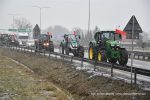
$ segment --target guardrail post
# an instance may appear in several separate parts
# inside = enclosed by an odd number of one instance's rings
[[[112,62],[111,69],[111,77],[113,77],[113,70],[114,64]]]
[[[44,51],[44,57],[45,55],[45,49]]]
[[[96,69],[97,59],[96,61],[95,59],[94,66],[94,72]]]
[[[17,45],[17,49],[19,53],[19,47]]]
[[[130,58],[131,53],[130,55],[129,53],[128,58]]]
[[[71,64],[73,61],[73,55],[71,58]]]
[[[145,56],[143,56],[143,60],[145,60]]]
[[[24,49],[24,54],[25,52],[25,47]]]
[[[50,57],[50,49],[49,51],[49,59]]]
[[[134,84],[136,85],[137,76],[136,71],[136,67],[134,70]]]
[[[38,52],[40,56],[40,50],[38,48]]]
[[[35,47],[34,52],[35,56],[36,55],[37,49]]]
[[[81,67],[83,67],[83,57],[81,60]]]
[[[150,60],[150,54],[148,57],[148,60]]]
[[[63,55],[63,62],[64,60],[64,53]]]
[[[57,52],[55,57],[56,57],[57,60]]]

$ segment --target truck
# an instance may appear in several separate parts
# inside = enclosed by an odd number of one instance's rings
[[[29,37],[28,33],[17,33],[16,35],[15,33],[16,41],[17,41],[19,46],[26,46],[27,41]]]
[[[128,60],[128,53],[126,49],[121,47],[119,39],[120,40],[122,37],[121,33],[117,32],[119,31],[97,31],[94,36],[94,40],[92,41],[90,41],[89,46],[88,55],[89,53],[89,59],[92,60],[104,61],[107,62],[107,61],[113,63],[117,63],[117,61],[118,61],[120,65],[125,66],[127,64]],[[122,30],[121,32],[123,32]]]
[[[61,53],[64,54],[69,55],[69,53],[73,53],[74,56],[78,57],[82,57],[83,59],[84,55],[84,47],[80,45],[82,44],[79,43],[80,37],[80,35],[72,34],[65,34],[64,37],[63,41],[60,43]]]
[[[37,38],[39,39],[35,40],[35,52],[43,50],[43,49],[47,51],[54,52],[54,45],[52,39],[52,35],[48,34],[42,34]]]

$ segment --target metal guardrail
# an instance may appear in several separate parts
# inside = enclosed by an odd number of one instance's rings
[[[17,50],[23,52],[28,52],[32,53],[36,55],[38,54],[41,55],[46,56],[47,53],[49,58],[50,57],[52,56],[50,55],[55,55],[55,56],[57,60],[57,56],[60,56],[64,61],[64,57],[65,58],[71,59],[70,60],[72,63],[74,59],[75,60],[81,61],[81,66],[83,66],[83,62],[87,62],[94,65],[94,70],[95,70],[97,65],[102,65],[102,68],[104,65],[104,67],[108,66],[107,67],[111,68],[111,76],[113,76],[113,69],[117,69],[129,72],[131,72],[131,68],[130,66],[121,66],[118,64],[114,64],[107,62],[100,62],[96,60],[92,60],[85,58],[74,57],[74,56],[62,54],[57,52],[50,52],[43,50],[35,50],[39,52],[37,52],[36,53],[34,48],[24,47],[17,47],[11,46],[7,46],[4,48],[9,48],[13,50]],[[141,75],[148,76],[150,77],[150,70],[144,69],[133,67],[132,68],[133,68],[134,78],[134,82],[136,85],[137,75],[137,74]],[[138,55],[138,52],[137,53]]]
[[[134,53],[134,58],[140,60],[150,61],[150,52],[146,52],[136,51],[128,51],[128,57],[131,58],[131,54]],[[143,58],[140,58],[141,57]]]
[[[150,52],[146,52],[136,51],[128,51],[128,58],[131,58],[131,54],[134,53],[134,59],[148,61],[150,61]],[[84,47],[86,53],[87,51],[88,53],[88,47]]]

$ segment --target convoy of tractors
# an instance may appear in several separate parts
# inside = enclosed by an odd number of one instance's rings
[[[97,31],[94,36],[94,40],[89,42],[89,47],[88,51],[89,59],[92,60],[102,61],[107,62],[107,61],[111,63],[117,63],[117,60],[119,64],[123,66],[127,64],[128,60],[128,53],[126,49],[121,47],[120,45],[120,41],[122,37],[122,33],[120,33],[124,31]],[[72,34],[65,34],[63,39],[60,44],[61,52],[63,54],[69,55],[69,53],[73,53],[73,54],[75,57],[79,57],[84,58],[84,48],[80,43],[80,35]],[[51,52],[54,52],[54,45],[51,39],[52,37],[52,35],[47,35],[42,34],[44,35],[40,35],[39,39],[35,42],[35,51],[36,51],[44,49]]]
[[[119,40],[121,40],[123,31],[97,31],[94,36],[94,40],[89,42],[89,47],[88,51],[89,59],[91,60],[95,60],[103,62],[117,63],[117,60],[120,65],[126,65],[128,61],[128,53],[126,49],[121,47],[120,44]],[[84,48],[80,43],[80,35],[72,34],[65,34],[63,39],[60,44],[61,52],[63,54],[69,55],[69,53],[73,53],[74,56],[84,58]],[[44,50],[52,52],[54,52],[54,45],[52,39],[52,34],[41,34],[35,41],[34,46],[35,44],[35,52],[39,52],[44,49]],[[0,36],[1,43],[6,45],[7,44],[17,46],[19,45],[19,42],[17,42],[13,35],[11,35],[9,36],[4,34]]]

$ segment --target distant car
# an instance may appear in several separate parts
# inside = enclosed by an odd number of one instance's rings
[[[33,46],[35,45],[35,40],[33,39],[29,39],[28,41],[27,39],[26,46],[30,46],[28,47]]]

